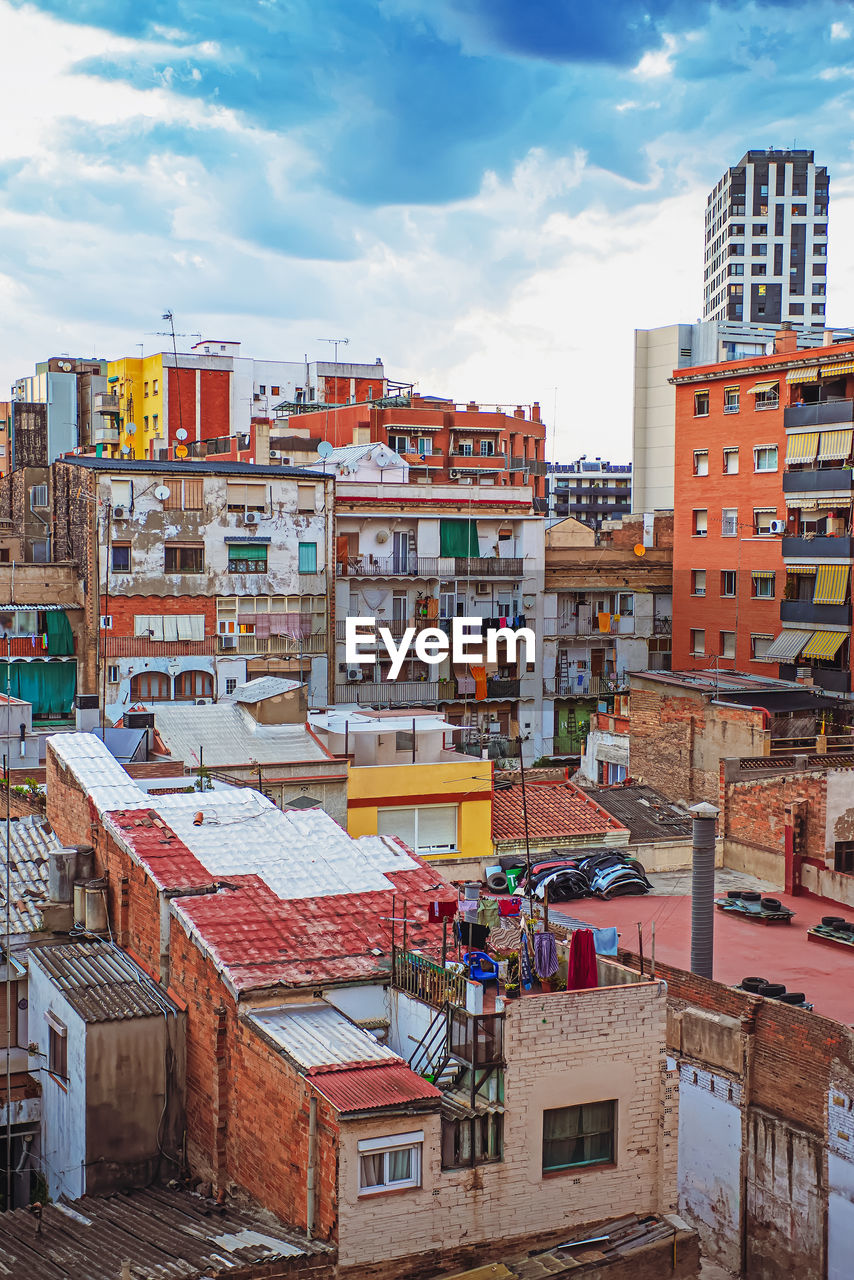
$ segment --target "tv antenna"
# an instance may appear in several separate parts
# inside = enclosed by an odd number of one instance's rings
[[[332,344],[334,349],[334,363],[338,364],[338,358],[337,354],[339,345],[348,345],[350,340],[346,338],[321,338],[316,340]]]

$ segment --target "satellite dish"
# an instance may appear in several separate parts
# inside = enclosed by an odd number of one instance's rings
[[[136,424],[133,422],[128,422],[125,426],[125,431],[127,435],[132,436],[135,434],[136,428]]]
[[[333,446],[327,441],[321,441],[317,448],[317,453],[320,458],[327,458],[333,451]]]
[[[130,454],[130,447],[126,445],[122,445],[119,451],[123,454]]]
[[[177,439],[182,441],[186,439],[188,434],[186,429],[180,428],[174,433]]]
[[[392,460],[386,453],[380,453],[375,459],[378,467],[383,469],[389,465]]]
[[[185,459],[188,455],[188,450],[186,446],[182,445],[178,445],[175,449],[175,456],[180,459]]]
[[[154,491],[154,495],[159,501],[164,501],[170,497],[171,491],[166,485],[158,485]]]
[[[390,535],[388,530],[384,529],[379,529],[375,535],[375,539],[378,544],[383,544],[388,541]]]
[[[641,543],[639,543],[634,546],[633,550],[635,555],[641,558],[645,556],[646,552],[646,547]]]

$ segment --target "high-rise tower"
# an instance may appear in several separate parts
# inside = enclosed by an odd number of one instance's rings
[[[705,222],[704,293],[703,318],[770,325],[788,322],[798,327],[824,329],[825,323],[829,181],[826,167],[815,166],[813,150],[751,150],[721,178],[708,197]]]

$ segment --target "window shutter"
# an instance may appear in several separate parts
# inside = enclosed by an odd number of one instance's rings
[[[441,849],[454,849],[456,845],[456,806],[431,806],[418,809],[418,850]]]
[[[378,834],[396,836],[412,849],[416,849],[416,809],[410,809],[378,810]]]

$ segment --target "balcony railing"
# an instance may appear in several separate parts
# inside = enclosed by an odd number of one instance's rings
[[[449,466],[461,469],[484,470],[489,471],[503,469],[507,464],[507,456],[501,452],[489,455],[465,454],[449,454]]]
[[[583,672],[573,676],[563,676],[555,678],[547,678],[543,680],[544,697],[562,697],[585,696],[596,697],[608,694],[629,691],[628,678],[624,676],[612,677],[593,676]]]
[[[784,558],[805,559],[851,559],[854,540],[849,536],[830,537],[826,536],[816,536],[811,538],[802,536],[783,536],[782,541],[782,554]]]
[[[101,632],[105,655],[110,658],[161,657],[173,657],[181,655],[215,655],[218,651],[218,638],[212,635],[196,641],[181,640],[171,641],[152,640],[148,637],[124,636]]]
[[[833,401],[792,406],[784,409],[784,428],[789,429],[828,426],[836,424],[848,424],[854,422],[854,399],[841,399]]]
[[[854,474],[850,468],[828,468],[824,469],[788,470],[783,473],[783,493],[799,493],[838,492],[843,496],[842,501],[850,500],[850,496],[854,483]]]
[[[818,629],[825,625],[851,625],[852,615],[851,604],[816,604],[809,600],[780,600],[780,622],[813,623]]]
[[[440,682],[442,686],[439,695],[440,700],[447,701],[452,701],[458,698],[476,698],[476,682],[473,676],[460,676],[452,680],[447,680]],[[509,678],[488,676],[486,683],[486,698],[519,698],[520,680],[516,678]]]
[[[96,392],[94,396],[94,407],[96,412],[114,414],[119,412],[120,408],[120,403],[118,395]]]
[[[518,557],[456,557],[454,563],[454,572],[456,576],[463,577],[485,576],[492,577],[521,577],[523,572],[523,559]]]
[[[348,556],[347,561],[339,561],[336,565],[336,576],[367,577],[429,577],[434,578],[440,576],[440,567],[442,560],[438,557],[424,557],[412,555],[402,555],[379,558],[369,555]],[[446,558],[445,563],[452,563],[451,558]]]
[[[433,705],[439,701],[440,693],[440,682],[414,681],[379,682],[358,682],[354,682],[335,686],[335,700],[337,704],[348,703],[370,706],[412,706]]]
[[[282,635],[263,637],[247,634],[228,636],[219,636],[217,652],[251,656],[274,654],[293,656],[319,654],[327,652],[327,637],[326,632],[299,637],[286,636]]]
[[[665,615],[663,616],[655,616],[653,620],[653,635],[672,635],[672,616]]]
[[[396,988],[437,1008],[441,1008],[446,1005],[465,1006],[466,996],[466,977],[462,972],[448,969],[420,954],[407,951],[397,951],[394,956],[392,980]]]

